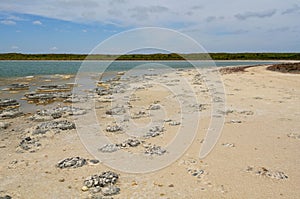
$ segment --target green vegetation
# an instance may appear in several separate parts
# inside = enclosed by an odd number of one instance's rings
[[[214,60],[300,60],[300,53],[210,53],[210,58],[208,55],[203,53],[181,54],[172,53],[170,54],[138,54],[116,55],[104,55],[96,54],[87,56],[86,54],[32,54],[10,53],[6,53],[4,54],[0,54],[0,60],[82,60],[86,59],[91,60],[116,60],[114,59],[121,60],[182,60],[186,59],[191,60],[206,60],[211,58]]]

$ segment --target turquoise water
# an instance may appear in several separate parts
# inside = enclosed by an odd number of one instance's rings
[[[81,66],[82,62],[80,61],[0,61],[0,77],[19,77],[41,75],[66,74],[76,74]],[[238,61],[229,61],[207,62],[195,61],[191,63],[186,61],[127,61],[116,61],[112,62],[104,61],[89,61],[83,63],[86,65],[85,70],[88,71],[100,72],[107,71],[125,71],[131,69],[140,65],[149,64],[149,63],[153,64],[162,65],[174,68],[180,68],[203,67],[211,67],[215,64],[217,67],[226,66],[249,65],[266,64],[278,63],[276,62],[270,62]]]

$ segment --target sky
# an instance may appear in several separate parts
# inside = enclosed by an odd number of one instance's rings
[[[166,0],[153,0],[149,1],[141,0],[42,0],[0,0],[0,53],[14,52],[23,53],[89,53],[100,43],[117,34],[137,28],[152,27],[166,28],[177,31],[195,40],[208,52],[300,52],[300,0],[216,0],[186,0],[182,1]],[[120,41],[117,45],[121,48],[129,43],[139,43],[134,37],[129,37],[124,42]],[[163,43],[168,44],[176,43],[176,39],[168,39]],[[159,35],[152,35],[153,40],[158,39]],[[147,30],[142,32],[147,35]]]

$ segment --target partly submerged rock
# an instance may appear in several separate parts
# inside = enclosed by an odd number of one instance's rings
[[[6,88],[2,90],[14,91],[23,90],[27,90],[29,89],[29,85],[27,84],[17,83],[13,83],[15,84],[11,84]]]
[[[43,93],[46,92],[67,92],[71,90],[71,87],[67,85],[43,85],[39,87],[39,89],[38,87],[36,91],[39,92]]]
[[[3,109],[13,109],[19,107],[20,105],[16,99],[0,99],[0,110]]]

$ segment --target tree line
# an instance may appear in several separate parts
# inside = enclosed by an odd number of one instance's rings
[[[93,55],[81,54],[32,54],[10,53],[4,53],[0,55],[0,60],[86,60],[84,59],[91,60],[207,60],[211,59],[216,60],[300,60],[300,53],[211,53],[207,54],[203,53],[179,54],[175,53],[165,54],[156,53],[158,54],[136,54],[114,55],[92,54]]]

